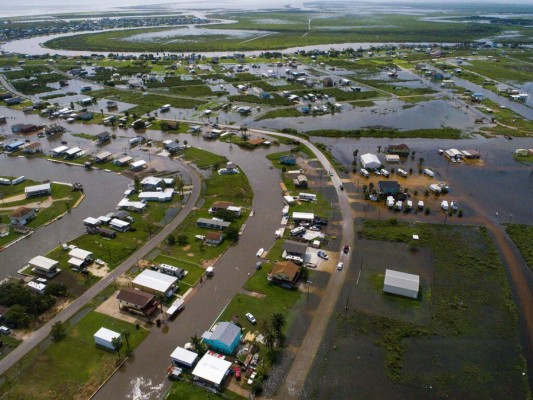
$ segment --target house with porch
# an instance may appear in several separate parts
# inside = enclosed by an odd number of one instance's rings
[[[297,282],[300,276],[300,267],[294,263],[290,261],[281,261],[283,262],[278,262],[273,265],[271,270],[267,277],[268,281],[272,283],[277,284],[283,287],[292,289],[296,287]]]
[[[18,226],[25,225],[31,220],[35,218],[35,209],[21,206],[23,207],[19,207],[14,211],[13,212],[10,217],[10,221],[11,225],[16,225]]]

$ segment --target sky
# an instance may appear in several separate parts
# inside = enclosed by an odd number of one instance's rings
[[[217,8],[249,9],[282,7],[288,5],[298,7],[307,2],[303,0],[203,0],[98,0],[84,1],[62,0],[21,0],[15,1],[1,0],[1,6],[0,17],[5,17],[49,14],[96,11],[104,11],[129,6],[141,6],[148,7],[159,4],[172,5],[172,9],[178,10],[195,9],[202,9],[206,10]],[[465,0],[446,0],[445,4],[465,4],[497,3],[510,5],[517,4],[533,4],[533,0]],[[443,3],[436,0],[390,0],[386,1],[378,0],[353,0],[353,4],[362,5],[366,3],[401,3],[406,5],[413,4]],[[352,0],[333,0],[335,1],[352,2]],[[318,0],[312,0],[309,2],[315,2]]]

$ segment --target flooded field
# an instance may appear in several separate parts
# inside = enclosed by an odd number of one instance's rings
[[[349,130],[367,127],[376,126],[395,128],[400,130],[423,129],[435,129],[443,127],[449,127],[469,131],[475,129],[475,116],[443,100],[435,100],[419,103],[414,105],[398,100],[388,100],[386,101],[375,101],[375,106],[370,107],[349,109],[333,114],[328,114],[317,116],[307,116],[288,118],[278,118],[260,121],[255,124],[263,128],[280,130],[284,128],[293,128],[303,132],[312,130],[329,129]]]
[[[433,242],[431,248],[436,250],[435,243],[442,243],[442,249],[434,253],[428,248],[423,247],[421,252],[412,252],[406,244],[367,240],[357,240],[345,284],[337,303],[335,315],[331,321],[301,395],[300,399],[330,399],[333,392],[336,399],[389,398],[394,399],[429,398],[523,398],[527,385],[525,367],[522,363],[517,345],[518,327],[515,319],[505,308],[496,294],[482,300],[476,296],[506,280],[503,270],[489,273],[480,281],[471,280],[472,272],[464,267],[453,267],[463,249],[450,250],[450,246],[465,247],[454,243],[455,239],[439,239],[438,229],[421,226],[419,233]],[[375,277],[381,275],[386,267],[420,275],[422,293],[417,301],[384,294],[382,290],[383,280]],[[456,228],[451,229],[476,249],[470,252],[474,258],[486,251],[485,239],[470,228],[461,231]],[[442,311],[443,307],[450,308],[448,321]],[[452,311],[454,301],[461,302],[457,309]],[[509,372],[519,366],[521,373]],[[473,288],[471,292],[465,292],[467,287]]]
[[[200,39],[198,37],[212,36],[212,37],[232,39],[239,38],[245,40],[260,36],[265,34],[264,32],[253,30],[208,29],[192,26],[188,26],[188,27],[176,29],[166,30],[158,32],[154,32],[137,34],[122,39],[129,42],[138,42],[157,43],[162,42],[166,43],[179,42],[194,42]]]

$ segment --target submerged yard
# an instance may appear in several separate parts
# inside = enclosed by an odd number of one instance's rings
[[[517,313],[509,288],[504,268],[486,230],[481,227],[402,223],[392,219],[387,221],[366,221],[360,234],[366,239],[356,243],[365,260],[360,268],[359,260],[350,266],[350,274],[337,306],[338,314],[330,329],[310,376],[309,398],[325,399],[334,389],[339,398],[353,398],[349,393],[359,392],[360,397],[385,395],[394,392],[401,398],[529,398],[530,394],[527,382],[527,371],[520,344]],[[419,274],[421,281],[421,295],[415,300],[382,293],[384,268],[389,268]],[[420,235],[419,243],[412,244],[412,234]],[[337,371],[335,381],[329,371]]]

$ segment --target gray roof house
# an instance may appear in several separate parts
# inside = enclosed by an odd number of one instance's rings
[[[306,243],[288,240],[287,240],[283,243],[282,248],[283,252],[286,252],[287,254],[299,256],[303,258],[307,250],[308,245]]]

